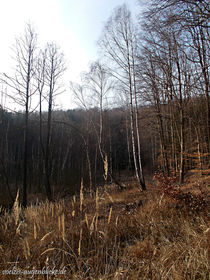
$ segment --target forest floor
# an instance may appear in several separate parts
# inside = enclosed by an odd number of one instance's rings
[[[147,191],[142,192],[134,181],[124,182],[124,189],[120,191],[114,185],[99,187],[96,192],[85,194],[81,185],[80,195],[63,199],[56,202],[44,202],[28,207],[24,210],[19,207],[17,198],[11,213],[3,212],[0,217],[0,279],[94,279],[109,279],[124,280],[151,279],[176,280],[209,279],[209,268],[208,255],[209,251],[208,198],[210,176],[206,175],[198,177],[191,175],[180,189],[173,178],[156,177],[153,183],[149,182]]]

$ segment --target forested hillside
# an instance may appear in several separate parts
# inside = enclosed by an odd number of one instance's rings
[[[47,43],[45,48],[41,50],[36,31],[32,25],[27,23],[24,34],[16,39],[14,49],[14,73],[0,73],[1,92],[0,115],[0,279],[24,279],[127,280],[209,280],[209,201],[210,167],[209,46],[209,1],[173,0],[140,1],[136,7],[138,18],[134,18],[126,5],[116,7],[105,24],[98,45],[100,59],[90,63],[89,70],[83,73],[79,82],[69,80],[66,88],[63,81],[67,65],[61,49],[55,42]],[[63,98],[65,90],[74,101],[74,107],[65,110],[57,105],[58,96]]]
[[[14,52],[16,69],[13,76],[5,73],[1,73],[2,103],[0,110],[0,172],[1,192],[8,195],[7,201],[13,201],[15,192],[20,188],[22,205],[27,206],[27,193],[44,193],[50,201],[57,192],[72,194],[79,190],[82,179],[86,189],[94,190],[98,184],[113,183],[121,187],[122,176],[135,176],[142,190],[146,190],[145,175],[152,176],[155,171],[161,171],[165,175],[175,174],[182,185],[186,175],[193,172],[200,175],[209,173],[209,60],[209,35],[208,24],[209,10],[208,1],[151,1],[150,6],[144,5],[144,10],[135,21],[125,4],[116,8],[106,23],[97,45],[102,55],[100,60],[91,63],[88,72],[82,74],[80,83],[70,82],[68,89],[78,107],[67,111],[56,110],[56,96],[63,92],[62,77],[66,69],[64,56],[60,48],[54,43],[48,43],[43,51],[39,49],[36,31],[30,24],[26,25],[25,33],[16,40]],[[22,110],[12,113],[5,105],[4,99],[13,100]]]

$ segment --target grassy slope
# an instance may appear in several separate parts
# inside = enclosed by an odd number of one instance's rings
[[[50,275],[46,278],[40,275],[35,275],[33,279],[144,279],[184,280],[201,279],[208,279],[208,242],[209,230],[207,222],[206,207],[198,211],[193,211],[181,204],[176,203],[172,200],[161,194],[158,188],[150,186],[148,191],[142,194],[134,184],[126,185],[125,190],[120,192],[111,187],[104,188],[95,194],[90,195],[71,198],[54,203],[44,202],[36,207],[32,206],[23,211],[15,204],[11,214],[3,214],[0,219],[0,279],[30,279],[29,276],[7,276],[2,274],[3,269],[12,269],[15,265],[17,269],[25,270],[49,268],[60,269],[65,268],[67,274],[55,276]]]

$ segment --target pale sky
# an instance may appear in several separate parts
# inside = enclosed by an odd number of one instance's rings
[[[15,68],[15,61],[12,60],[13,53],[11,49],[16,37],[23,34],[25,23],[29,22],[33,24],[38,34],[38,40],[40,44],[44,46],[48,41],[55,41],[61,48],[64,53],[67,63],[68,69],[64,78],[66,85],[66,93],[58,98],[57,103],[65,109],[72,108],[72,102],[68,86],[69,80],[77,81],[81,72],[88,70],[88,66],[89,62],[96,60],[98,56],[97,46],[96,43],[101,34],[104,24],[107,20],[116,6],[126,3],[133,13],[138,13],[139,8],[136,4],[137,0],[52,0],[0,0],[0,8],[1,12],[0,21],[0,34],[1,38],[0,51],[0,72],[10,73],[12,67]]]

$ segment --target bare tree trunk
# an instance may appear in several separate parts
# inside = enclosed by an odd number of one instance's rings
[[[131,60],[129,48],[129,41],[127,37],[129,35],[127,34],[128,30],[126,30],[125,33],[126,52],[127,60],[127,67],[129,86],[130,107],[130,112],[131,132],[132,143],[133,155],[136,177],[138,181],[141,186],[142,190],[146,189],[143,175],[141,162],[140,147],[139,133],[138,126],[138,120],[137,105],[135,87],[135,81],[134,76],[132,78]],[[136,131],[137,137],[138,158],[139,160],[139,168],[137,163],[136,148],[135,142],[134,125],[134,112],[135,114]],[[135,103],[136,107],[133,106],[133,97],[135,101]],[[133,96],[133,90],[134,92],[134,97]],[[136,69],[133,69],[133,73],[134,71]]]
[[[136,151],[135,139],[134,130],[134,121],[132,99],[132,94],[130,91],[130,116],[131,132],[132,146],[133,156],[135,171],[136,177],[139,183],[141,184],[139,175],[137,162]]]
[[[88,166],[89,182],[89,187],[91,191],[93,186],[92,177],[92,173],[91,164],[89,152],[89,147],[88,140],[86,141],[84,136],[81,134],[85,147],[86,154]]]
[[[126,118],[125,122],[126,128],[126,135],[127,145],[128,159],[128,170],[132,169],[131,168],[131,157],[130,146],[129,133],[128,122],[127,115],[127,111],[126,113]]]
[[[206,107],[206,117],[207,135],[206,139],[207,147],[207,152],[210,152],[210,111],[209,92],[209,75],[208,70],[209,66],[208,59],[208,54],[206,48],[207,47],[208,49],[208,44],[206,47],[205,40],[207,43],[208,39],[206,38],[205,37],[204,32],[202,27],[200,26],[199,25],[200,41],[201,41],[200,43],[198,38],[198,45],[197,49],[199,57],[199,60],[201,67],[204,80],[205,87]]]
[[[184,150],[185,152],[184,145],[184,123],[183,110],[181,107],[180,112],[180,169],[179,167],[180,171],[180,181],[179,179],[180,184],[182,184],[184,180],[184,162],[185,164],[184,157]]]
[[[50,154],[50,149],[52,133],[52,113],[53,99],[55,95],[60,93],[60,87],[57,83],[60,78],[63,74],[65,70],[64,60],[63,53],[59,52],[59,48],[57,47],[55,43],[47,44],[47,48],[45,53],[46,55],[45,80],[46,87],[47,85],[48,87],[49,92],[48,99],[48,108],[47,131],[47,135],[45,151],[44,166],[45,184],[46,194],[49,200],[53,199],[52,198],[51,181],[50,183],[52,170],[51,171],[52,161],[52,157]]]
[[[133,70],[132,67],[132,59],[134,59],[134,48],[136,52],[137,46],[135,32],[130,12],[124,4],[123,6],[119,7],[114,14],[110,19],[105,29],[104,37],[101,41],[101,46],[105,49],[106,53],[112,61],[116,68],[112,70],[113,77],[115,77],[128,93],[129,99],[130,120],[131,128],[131,135],[133,158],[135,170],[136,177],[143,191],[145,189],[145,185],[143,175],[141,163],[140,146],[140,138],[137,141],[138,156],[136,153],[136,145],[135,132],[139,135],[139,131],[137,127],[134,122],[135,120],[135,107],[133,104],[133,100],[135,97],[135,88],[134,90],[135,83],[134,79],[136,70],[133,62]],[[137,155],[138,157],[138,163],[137,160]],[[138,118],[136,121],[138,122]]]
[[[52,198],[52,194],[50,180],[50,172],[51,174],[50,167],[50,148],[51,138],[52,120],[52,91],[50,87],[49,99],[48,110],[47,133],[47,137],[45,153],[45,161],[44,168],[45,182],[45,186],[47,197],[50,201]]]
[[[146,190],[145,180],[144,177],[142,165],[141,150],[140,137],[139,133],[138,116],[138,107],[137,103],[136,90],[135,93],[135,118],[136,130],[137,138],[138,154],[139,171],[140,177],[140,182],[142,189],[142,190]]]
[[[22,206],[25,207],[26,207],[27,203],[27,171],[28,165],[27,167],[28,159],[28,113],[29,115],[28,108],[28,101],[27,99],[26,105],[25,118],[24,135],[24,153],[23,170],[23,197]]]
[[[174,35],[174,39],[176,50],[175,49],[176,59],[176,63],[178,75],[178,83],[179,101],[179,110],[180,134],[180,171],[179,169],[180,176],[179,180],[180,184],[182,184],[184,180],[184,166],[185,162],[184,157],[185,148],[184,137],[184,114],[183,101],[182,84],[181,71],[178,54],[177,47],[177,43]]]
[[[164,134],[163,123],[162,117],[160,109],[160,105],[158,100],[156,100],[157,120],[158,125],[158,129],[160,140],[160,144],[161,152],[163,160],[163,165],[164,173],[168,175],[166,176],[169,176],[169,171],[168,156],[166,150],[166,146]]]
[[[200,142],[198,130],[195,126],[196,137],[197,139],[197,150],[199,163],[200,175],[202,175],[202,166],[201,153]]]
[[[96,144],[95,151],[95,157],[94,166],[94,170],[95,184],[97,180],[97,167],[98,155],[98,151],[97,146]]]
[[[87,160],[88,166],[89,180],[89,187],[91,191],[93,187],[92,176],[91,163],[89,153],[88,146],[86,150]]]
[[[139,130],[138,113],[138,108],[137,95],[136,80],[135,71],[136,71],[133,49],[133,43],[132,45],[131,47],[132,51],[132,58],[133,82],[134,95],[135,107],[135,118],[136,130],[137,140],[138,154],[139,172],[140,178],[140,183],[143,191],[146,190],[145,178],[144,177],[142,165],[141,150],[140,135]],[[134,42],[130,42],[132,43]]]
[[[112,159],[112,138],[110,124],[109,127],[109,168],[110,166],[109,170],[110,168],[110,173],[112,176],[113,172]]]
[[[36,47],[36,35],[31,25],[27,23],[24,36],[16,40],[16,72],[14,77],[10,77],[4,74],[4,79],[1,80],[10,87],[16,92],[15,96],[9,95],[12,99],[20,105],[24,107],[25,113],[24,119],[24,123],[23,156],[23,167],[22,190],[22,203],[23,207],[26,207],[27,203],[28,169],[28,127],[29,111],[29,107],[31,100],[32,95],[36,92],[36,88],[34,86],[32,82],[34,75],[34,59]]]
[[[0,160],[2,168],[2,173],[4,177],[5,182],[9,196],[11,200],[11,202],[14,202],[14,197],[13,197],[10,185],[7,171],[3,160],[0,158]]]

